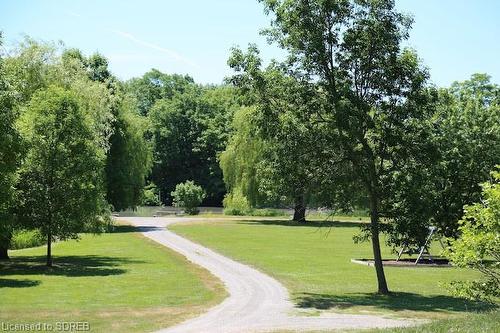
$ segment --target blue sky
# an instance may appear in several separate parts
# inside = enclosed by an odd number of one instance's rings
[[[258,43],[265,59],[280,56],[281,52],[275,47],[267,45],[265,38],[259,36],[259,31],[268,25],[269,19],[263,14],[262,5],[255,0],[170,0],[158,1],[142,0],[138,1],[116,0],[67,0],[0,0],[0,29],[4,34],[4,41],[7,48],[22,39],[23,33],[45,41],[64,41],[67,46],[79,48],[88,54],[98,51],[109,59],[111,68],[116,75],[123,79],[141,75],[152,67],[168,73],[190,74],[199,83],[220,83],[230,71],[226,64],[230,48],[236,45],[245,47],[250,42]],[[495,82],[500,83],[500,0],[396,0],[398,9],[414,16],[415,22],[408,44],[417,50],[424,62],[430,69],[432,82],[440,86],[445,86],[456,80],[464,80],[477,71],[490,74]]]

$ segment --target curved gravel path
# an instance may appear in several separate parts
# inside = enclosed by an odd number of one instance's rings
[[[188,320],[178,325],[158,331],[168,333],[231,333],[254,332],[268,332],[276,330],[295,330],[300,331],[357,328],[365,328],[407,326],[415,322],[383,318],[378,316],[341,314],[327,314],[319,316],[301,316],[290,300],[288,292],[285,287],[276,280],[265,274],[253,268],[230,259],[207,248],[186,239],[174,233],[166,228],[169,224],[193,220],[188,218],[155,218],[121,217],[118,219],[127,221],[140,228],[145,236],[183,255],[190,261],[207,269],[224,283],[229,295],[224,301],[201,316]]]

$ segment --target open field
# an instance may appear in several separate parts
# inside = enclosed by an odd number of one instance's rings
[[[12,261],[0,263],[0,322],[33,322],[84,321],[89,322],[91,330],[95,332],[109,331],[124,332],[150,331],[168,326],[201,313],[224,297],[225,292],[219,281],[202,269],[189,264],[183,257],[139,235],[134,228],[126,226],[117,226],[114,233],[97,236],[85,234],[80,241],[57,242],[54,247],[54,266],[51,270],[44,266],[45,247],[11,251]]]
[[[352,237],[358,230],[358,222],[311,222],[304,227],[287,221],[254,219],[243,221],[194,222],[190,224],[176,225],[170,227],[173,231],[240,261],[251,265],[275,277],[289,289],[298,307],[313,311],[326,309],[344,312],[389,314],[404,317],[437,319],[459,314],[471,310],[483,310],[489,307],[484,304],[469,302],[450,296],[446,290],[446,283],[456,279],[465,279],[477,277],[476,273],[465,269],[449,268],[411,268],[389,267],[385,268],[392,296],[382,296],[373,293],[376,288],[376,282],[373,268],[351,263],[350,258],[371,258],[370,244],[353,244]],[[384,257],[394,256],[388,248],[383,248]]]

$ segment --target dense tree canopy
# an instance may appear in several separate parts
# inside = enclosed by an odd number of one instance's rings
[[[80,232],[86,231],[99,230],[99,225],[105,221],[107,209],[104,194],[103,167],[106,155],[104,150],[96,142],[92,124],[93,121],[81,106],[78,96],[71,91],[59,87],[51,86],[35,93],[28,107],[19,119],[19,127],[28,148],[20,173],[19,190],[19,214],[23,223],[29,226],[39,228],[47,240],[47,265],[52,266],[51,249],[51,242],[56,239],[76,238]]]
[[[499,86],[490,83],[488,75],[476,74],[470,80],[455,83],[449,88],[440,89],[438,97],[435,102],[432,116],[425,122],[420,123],[426,134],[423,140],[427,141],[427,149],[419,152],[420,157],[412,164],[408,164],[397,176],[392,204],[393,220],[389,230],[389,243],[394,246],[413,246],[417,248],[423,245],[430,225],[437,226],[440,234],[449,237],[456,237],[458,233],[458,222],[463,214],[463,206],[479,201],[481,190],[480,184],[488,180],[490,171],[500,162],[500,131]]]
[[[133,208],[139,205],[142,199],[142,193],[146,178],[151,170],[151,154],[150,147],[145,138],[145,132],[147,128],[147,120],[137,114],[132,100],[126,96],[122,96],[117,102],[114,109],[115,111],[114,128],[113,133],[110,138],[110,149],[106,161],[106,177],[107,199],[114,209],[118,211]]]
[[[192,180],[201,185],[207,192],[205,204],[212,205],[220,205],[225,192],[222,175],[217,158],[226,145],[230,122],[233,113],[238,104],[238,99],[234,90],[227,87],[203,87],[196,85],[191,85],[182,93],[175,93],[171,99],[162,99],[157,101],[149,113],[154,153],[154,162],[152,179],[160,188],[162,199],[167,203],[171,203],[170,194],[177,184],[188,180]]]
[[[106,104],[110,109],[112,117],[107,123],[110,127],[106,165],[106,181],[107,199],[114,209],[118,211],[136,207],[141,201],[142,191],[146,178],[150,172],[151,162],[150,145],[146,142],[145,133],[147,126],[147,120],[137,114],[137,105],[134,97],[124,92],[123,84],[112,75],[108,68],[108,60],[100,54],[94,54],[87,58],[77,49],[68,49],[63,52],[62,61],[69,67],[86,74],[91,81],[102,83],[107,89],[108,100]]]
[[[49,89],[64,100],[78,109],[78,114],[83,114],[86,130],[91,137],[90,142],[97,148],[99,163],[92,166],[92,158],[87,166],[94,168],[93,172],[99,175],[95,180],[95,200],[99,201],[100,209],[103,213],[109,206],[99,200],[107,192],[107,200],[117,209],[133,207],[139,204],[145,179],[150,169],[150,149],[144,137],[146,121],[137,115],[135,99],[125,94],[119,81],[113,77],[107,68],[107,60],[98,53],[86,59],[78,49],[63,50],[55,44],[37,42],[27,38],[15,48],[11,50],[3,62],[1,79],[5,84],[6,90],[2,90],[2,103],[9,112],[2,113],[6,118],[2,125],[5,125],[5,140],[15,138],[16,130],[11,126],[17,116],[21,116],[20,125],[30,119],[34,124],[38,124],[37,112],[47,115],[44,111],[56,113],[59,102],[51,100],[45,101],[41,94]],[[32,191],[36,191],[35,182],[27,181],[27,177],[47,171],[48,169],[27,171],[30,165],[30,156],[36,156],[35,147],[28,143],[35,139],[27,137],[31,130],[22,132],[23,135],[13,142],[16,146],[9,147],[6,140],[4,147],[9,148],[9,162],[15,170],[17,165],[22,164],[23,176],[16,185],[11,183],[12,189],[17,188],[17,201],[29,202],[28,207],[16,204],[18,214],[24,214],[24,227],[37,227],[28,211],[34,202],[25,197]],[[36,94],[38,102],[45,105],[47,109],[35,111],[33,98]],[[15,172],[2,172],[2,176],[14,181]],[[19,153],[18,145],[24,141],[26,148],[22,155],[13,156]],[[6,228],[4,244],[8,244],[10,232]],[[81,194],[83,199],[87,185],[82,181]],[[3,217],[1,226],[6,226],[7,217]],[[62,168],[71,166],[60,160]],[[65,238],[57,234],[57,230],[52,230],[53,235]],[[67,93],[70,97],[60,97]],[[63,132],[70,138],[70,133]],[[2,193],[8,194],[7,188]],[[82,221],[82,225],[88,222]]]
[[[175,74],[171,75],[163,73],[156,69],[152,69],[139,78],[134,78],[127,82],[126,86],[128,91],[137,99],[138,111],[142,116],[147,116],[151,108],[153,107],[157,100],[164,99],[170,99],[177,93],[183,93],[188,86],[192,85],[194,81],[191,77]]]
[[[21,148],[19,135],[14,125],[16,118],[16,113],[14,109],[15,93],[7,80],[3,64],[3,60],[0,56],[0,259],[7,259],[7,250],[9,246],[13,223],[12,207],[14,203],[14,197],[15,193],[14,188],[16,177],[16,170],[19,165]],[[0,47],[2,41],[0,33]]]

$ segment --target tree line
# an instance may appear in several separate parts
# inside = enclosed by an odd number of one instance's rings
[[[469,80],[457,82],[446,88],[432,85],[428,70],[414,50],[404,47],[412,25],[412,18],[396,11],[392,0],[374,1],[291,1],[260,0],[273,23],[264,33],[270,41],[283,48],[287,56],[285,60],[264,65],[256,46],[232,49],[228,64],[235,73],[221,85],[200,85],[187,75],[167,74],[154,69],[137,78],[122,82],[110,72],[107,60],[99,53],[86,57],[78,50],[27,39],[0,60],[1,113],[0,152],[0,255],[6,257],[12,231],[17,228],[39,228],[49,243],[56,239],[76,238],[80,232],[103,230],[109,222],[109,211],[136,207],[142,203],[178,204],[171,193],[192,193],[206,205],[224,205],[227,214],[244,214],[259,207],[294,207],[294,221],[306,223],[306,208],[320,206],[345,213],[361,206],[369,212],[370,221],[355,239],[372,243],[379,293],[388,293],[380,250],[379,233],[386,233],[389,246],[417,248],[425,241],[428,226],[434,225],[446,237],[457,238],[465,206],[481,200],[481,183],[490,179],[490,173],[500,161],[500,88],[485,74],[473,74]],[[196,183],[203,188],[192,191]]]

